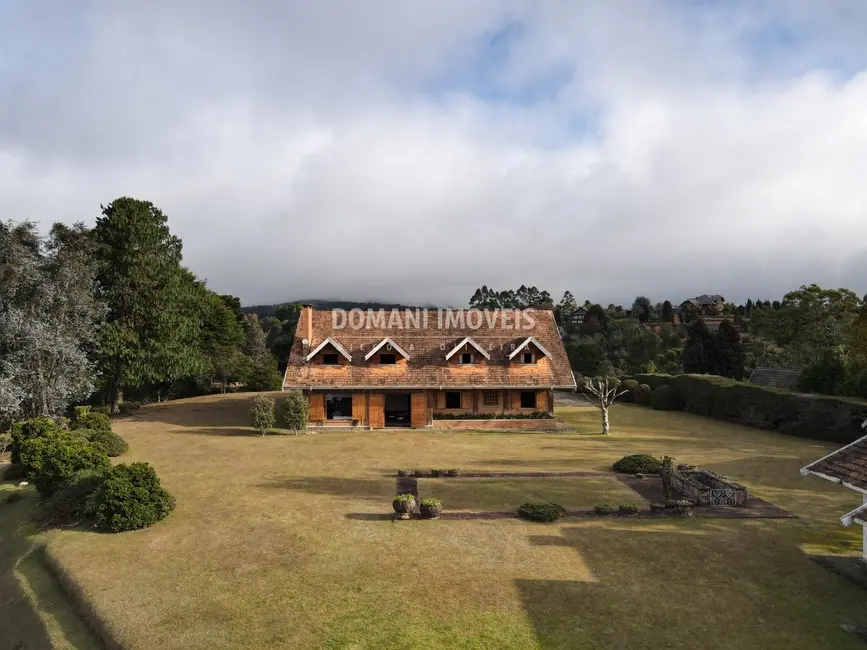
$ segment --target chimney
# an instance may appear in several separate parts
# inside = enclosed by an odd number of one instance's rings
[[[304,337],[306,340],[308,347],[312,344],[312,333],[313,329],[312,324],[313,311],[314,309],[313,305],[305,304],[307,305],[302,305],[301,315],[301,319],[304,326]]]

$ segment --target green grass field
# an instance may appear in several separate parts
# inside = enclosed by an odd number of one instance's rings
[[[32,574],[45,569],[27,550],[39,541],[87,597],[111,635],[128,648],[678,648],[863,648],[840,624],[867,623],[866,593],[808,560],[810,553],[856,554],[861,530],[841,528],[837,518],[860,502],[852,491],[798,473],[798,468],[830,451],[833,446],[689,416],[624,405],[611,410],[613,436],[598,436],[598,412],[588,408],[561,408],[557,415],[577,429],[575,433],[407,432],[330,432],[307,436],[253,436],[247,425],[248,395],[201,398],[147,407],[134,417],[115,421],[115,430],[130,443],[130,452],[118,460],[151,462],[179,504],[170,518],[147,530],[114,535],[56,530],[36,535],[22,522],[34,499],[0,507],[4,581],[15,594],[0,605],[0,639],[34,639],[28,647],[94,647],[47,574],[24,580],[22,566],[30,562]],[[664,454],[726,474],[760,496],[800,516],[789,520],[655,519],[564,520],[554,524],[535,524],[512,519],[390,522],[394,478],[386,475],[401,467],[459,467],[466,471],[605,471],[624,454]],[[466,511],[513,510],[524,501],[550,499],[570,508],[643,500],[611,476],[546,479],[420,479],[421,496],[440,496],[446,509]],[[23,636],[37,621],[42,629],[36,636]]]

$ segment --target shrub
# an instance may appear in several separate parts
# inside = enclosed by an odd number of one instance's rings
[[[92,515],[94,520],[99,527],[112,532],[118,532],[145,528],[165,518],[175,507],[174,498],[160,485],[160,481],[150,464],[138,462],[129,465],[119,464],[108,471],[104,480],[87,500],[87,513]]]
[[[667,374],[655,374],[641,373],[634,375],[633,379],[635,380],[640,384],[646,384],[653,390],[662,385],[669,385],[674,376]]]
[[[128,445],[125,440],[113,432],[109,431],[95,431],[90,435],[89,439],[92,444],[100,446],[106,453],[110,457],[115,457],[126,453],[129,449]],[[72,432],[73,434],[78,432]]]
[[[78,406],[73,408],[73,416],[70,421],[70,429],[88,429],[96,431],[102,431],[111,432],[111,421],[107,414],[91,410],[90,406]]]
[[[20,464],[9,464],[2,473],[2,479],[5,481],[18,481],[26,479],[26,474]]]
[[[12,437],[11,433],[0,433],[0,454],[4,453],[11,448],[12,444]]]
[[[457,468],[452,468],[447,470],[447,475],[452,477],[461,475],[461,469]]]
[[[266,435],[270,429],[274,428],[276,423],[275,412],[275,401],[273,398],[260,394],[253,400],[253,404],[250,410],[253,428],[259,432],[262,436]]]
[[[441,501],[436,498],[429,497],[421,500],[420,506],[421,505],[432,507],[441,507]]]
[[[297,433],[298,432],[306,429],[309,418],[309,414],[310,408],[308,400],[299,389],[294,389],[287,392],[287,396],[283,403],[284,420],[286,428]]]
[[[397,471],[397,475],[401,477],[405,477],[410,475],[411,471],[412,470],[402,469],[398,469]]]
[[[518,514],[523,518],[535,521],[546,522],[554,521],[565,516],[567,512],[562,506],[552,503],[525,503],[519,507]]]
[[[632,392],[632,401],[639,404],[646,405],[650,405],[652,390],[650,386],[646,384],[640,384],[634,388]]]
[[[65,431],[56,431],[46,436],[28,439],[21,445],[20,454],[21,466],[43,497],[51,495],[63,482],[83,470],[105,471],[110,467],[109,459],[102,448],[89,442],[84,438]]]
[[[445,475],[446,475],[447,470],[440,468],[436,468],[431,470],[431,476],[434,477],[441,477]]]
[[[393,500],[399,503],[403,503],[411,501],[415,501],[414,495],[410,493],[406,493],[400,494],[394,496]]]
[[[416,477],[426,477],[432,475],[432,470],[420,468],[412,469],[412,475]]]
[[[110,414],[110,410],[108,406],[97,406],[99,407],[94,407],[92,408],[92,412],[102,414],[109,416]]]
[[[594,505],[594,512],[598,515],[609,515],[614,513],[616,509],[613,505],[604,502]]]
[[[619,505],[618,509],[621,514],[625,514],[630,515],[639,513],[640,508],[639,504],[633,503],[623,503]]]
[[[62,482],[54,493],[43,502],[39,518],[43,524],[58,525],[72,523],[87,517],[87,509],[88,499],[101,485],[105,479],[105,472],[86,470],[77,473]]]
[[[663,385],[657,388],[652,392],[650,402],[652,409],[669,411],[676,410],[681,410],[680,401],[677,392],[671,386]]]
[[[633,379],[626,379],[620,382],[619,390],[627,390],[620,398],[621,402],[627,403],[633,401],[633,392],[635,388],[639,385],[637,381]]]
[[[30,419],[14,424],[11,431],[12,440],[11,453],[11,462],[14,464],[20,464],[20,452],[21,446],[26,440],[45,437],[52,435],[58,432],[59,428],[56,422],[52,419],[43,417]]]
[[[128,402],[123,402],[118,405],[118,409],[121,415],[125,415],[126,416],[131,415],[141,408],[141,404],[136,401],[130,401]]]
[[[646,454],[638,454],[626,456],[614,463],[613,468],[617,472],[629,474],[649,474],[656,473],[662,468],[662,460]]]

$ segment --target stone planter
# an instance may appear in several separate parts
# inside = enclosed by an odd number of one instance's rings
[[[650,505],[650,511],[652,515],[661,515],[665,513],[666,509],[666,505],[659,503],[655,503]]]
[[[393,500],[393,509],[398,514],[400,519],[405,520],[409,519],[416,506],[416,502],[414,498],[406,500]]]
[[[441,505],[425,505],[423,502],[419,507],[421,516],[426,519],[438,519],[441,513],[442,507]]]

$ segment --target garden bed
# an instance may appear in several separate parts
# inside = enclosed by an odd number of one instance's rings
[[[552,418],[538,419],[508,419],[501,418],[497,419],[433,419],[433,428],[452,430],[555,430],[561,426],[557,420]]]

